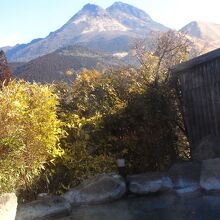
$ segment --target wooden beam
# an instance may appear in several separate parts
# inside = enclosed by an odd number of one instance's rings
[[[175,66],[172,72],[174,74],[178,74],[183,72],[188,69],[193,68],[193,67],[203,63],[206,63],[213,60],[217,58],[220,58],[220,48],[218,49],[217,49],[202,55],[190,60],[186,62],[184,62]]]

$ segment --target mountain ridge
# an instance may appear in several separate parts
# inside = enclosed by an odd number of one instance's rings
[[[166,31],[168,28],[158,23],[153,21],[147,13],[131,5],[120,2],[117,2],[106,9],[94,4],[87,4],[61,27],[57,30],[50,33],[47,37],[33,40],[33,41],[27,44],[23,44],[10,48],[6,51],[9,61],[24,62],[28,61],[52,52],[58,49],[69,45],[82,44],[89,48],[98,49],[107,53],[106,46],[110,41],[113,45],[115,41],[114,52],[123,52],[128,50],[130,41],[134,39],[143,38],[148,33],[155,30],[160,31]],[[120,38],[119,50],[116,45]],[[96,48],[92,45],[97,45]],[[127,22],[125,21],[127,15]]]
[[[111,56],[110,54],[106,54],[78,45],[74,46],[70,46],[59,49],[53,52],[37,58],[26,63],[10,63],[10,66],[16,78],[22,79],[33,82],[50,83],[59,81],[63,80],[64,81],[73,80],[77,72],[83,69],[95,69],[101,71],[110,68],[118,68],[126,65],[125,63],[116,57]],[[73,74],[69,77],[66,73],[70,70]]]
[[[134,6],[121,2],[116,2],[105,9],[95,4],[87,4],[67,21],[65,24],[44,38],[35,39],[26,44],[20,44],[13,47],[6,47],[2,48],[6,53],[7,57],[10,62],[27,62],[29,61],[53,52],[64,47],[74,45],[81,45],[104,53],[121,54],[129,53],[133,44],[137,41],[143,38],[150,37],[152,32],[164,32],[170,29],[169,28],[153,20],[148,13]],[[179,31],[187,33],[189,38],[200,48],[207,47],[206,51],[214,49],[220,46],[220,25],[212,23],[197,21],[193,21],[183,27]]]
[[[220,47],[220,24],[212,23],[214,22],[196,21],[192,21],[183,27],[178,31],[180,31],[186,34],[191,37],[195,43],[195,44],[202,45],[205,47],[204,52],[208,52],[208,51],[216,49],[219,47]]]

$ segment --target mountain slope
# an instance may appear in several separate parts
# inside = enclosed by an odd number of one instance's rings
[[[155,22],[143,11],[132,6],[122,3],[115,3],[106,10],[96,5],[91,4],[87,4],[66,23],[61,28],[54,32],[51,32],[46,38],[33,40],[33,41],[27,44],[18,45],[12,48],[7,50],[7,56],[9,60],[19,62],[28,61],[52,52],[58,49],[69,45],[80,44],[98,50],[108,52],[120,52],[128,50],[130,42],[138,38],[145,37],[146,33],[155,30],[165,31],[167,28]],[[110,45],[107,48],[106,45]],[[112,48],[111,45],[114,45]]]
[[[146,12],[128,4],[127,4],[120,2],[115,2],[113,5],[108,8],[107,9],[111,16],[122,23],[124,25],[129,28],[138,32],[145,33],[149,32],[150,31],[166,31],[168,28],[152,20],[152,19]]]
[[[70,46],[58,50],[54,52],[35,59],[27,63],[12,63],[11,66],[16,77],[22,79],[29,81],[34,81],[43,83],[47,82],[50,83],[54,81],[71,80],[75,78],[75,73],[83,68],[92,69],[96,69],[102,71],[108,68],[116,68],[125,65],[123,62],[118,59],[107,54],[99,53],[101,52],[96,52],[90,49],[80,46]],[[72,76],[68,76],[66,73],[70,70],[74,73]]]
[[[215,41],[220,39],[220,24],[210,23],[209,22],[193,21],[181,29],[181,31],[186,32],[188,35],[196,37],[204,40],[211,41]]]
[[[218,24],[207,22],[197,21],[193,21],[182,28],[180,31],[185,33],[194,39],[194,43],[195,42],[198,44],[204,44],[205,48],[206,46],[206,51],[209,51],[217,48],[220,47],[220,24]]]

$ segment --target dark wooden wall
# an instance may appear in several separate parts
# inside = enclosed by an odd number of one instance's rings
[[[206,136],[211,134],[216,135],[220,135],[220,49],[215,51],[207,54],[186,63],[182,64],[176,68],[175,73],[178,77],[182,98],[183,109],[184,117],[188,135],[189,140],[192,148],[196,146],[202,138]]]

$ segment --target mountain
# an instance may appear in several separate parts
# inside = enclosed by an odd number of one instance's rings
[[[121,2],[115,2],[113,5],[108,8],[107,9],[111,16],[127,27],[128,27],[132,30],[134,30],[140,34],[146,33],[150,31],[166,31],[167,27],[164,26],[152,20],[152,19],[146,12],[135,7]]]
[[[94,69],[102,71],[108,68],[116,68],[126,65],[122,61],[110,55],[99,52],[80,46],[69,46],[64,48],[56,50],[56,51],[46,55],[40,57],[30,61],[26,63],[11,63],[10,66],[13,71],[14,75],[18,78],[23,79],[29,81],[34,81],[44,83],[46,82],[50,83],[54,81],[59,81],[63,80],[66,81],[74,79],[76,72],[84,68],[89,69]],[[73,74],[70,76],[66,73],[70,70]]]
[[[220,24],[211,23],[209,22],[197,21],[193,21],[182,28],[180,31],[185,33],[194,39],[194,42],[201,45],[203,44],[206,48],[206,51],[209,51],[217,48],[220,47]]]
[[[204,40],[211,41],[215,41],[220,39],[220,24],[211,23],[207,22],[197,21],[193,21],[182,28],[181,31],[186,32],[188,35],[196,37]]]
[[[80,44],[86,47],[105,52],[115,53],[128,51],[132,43],[138,39],[144,37],[151,31],[166,31],[168,28],[152,20],[148,14],[141,10],[125,3],[117,2],[108,8],[104,9],[94,4],[87,4],[66,23],[59,29],[54,32],[51,32],[46,38],[36,39],[27,44],[16,45],[15,47],[7,49],[6,53],[9,60],[15,62],[26,62],[54,51],[60,48],[70,45]]]
[[[6,46],[1,48],[2,51],[6,52],[11,49],[12,49],[12,46]]]

